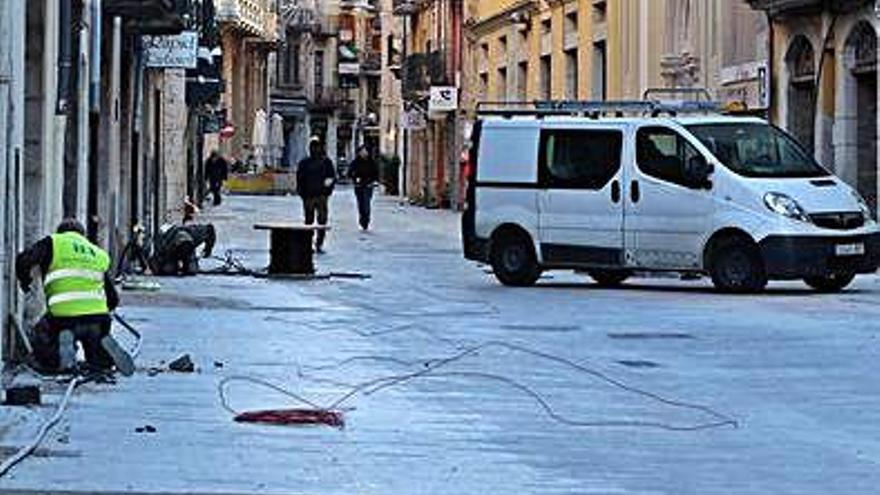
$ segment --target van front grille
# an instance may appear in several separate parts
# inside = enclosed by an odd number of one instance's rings
[[[826,213],[809,215],[812,221],[815,225],[823,228],[837,230],[852,230],[860,228],[864,226],[865,220],[863,214],[859,212],[845,212],[843,213]]]

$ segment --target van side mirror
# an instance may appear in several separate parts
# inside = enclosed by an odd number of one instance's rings
[[[714,166],[707,161],[705,157],[701,155],[691,157],[688,161],[685,176],[687,181],[693,188],[711,190],[712,186],[711,176],[714,172]]]

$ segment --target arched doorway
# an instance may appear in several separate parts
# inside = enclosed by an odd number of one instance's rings
[[[814,50],[812,45],[806,36],[798,35],[792,41],[786,56],[786,61],[789,77],[787,108],[787,128],[810,153],[815,153],[815,97],[816,89],[815,76],[816,70]]]
[[[867,21],[861,21],[853,29],[846,41],[846,60],[854,81],[853,89],[856,103],[855,125],[857,152],[857,175],[856,186],[859,192],[868,202],[876,217],[878,204],[877,163],[877,133],[878,129],[877,110],[877,37],[874,28]]]

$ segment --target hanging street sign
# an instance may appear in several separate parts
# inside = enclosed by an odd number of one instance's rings
[[[146,35],[142,36],[146,66],[154,68],[183,68],[196,69],[198,61],[198,34],[193,31],[186,31],[176,35]]]
[[[433,113],[438,112],[449,112],[457,110],[458,106],[458,88],[453,86],[432,86],[430,89],[429,112]]]

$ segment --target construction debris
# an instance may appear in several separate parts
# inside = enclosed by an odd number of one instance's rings
[[[292,426],[323,425],[341,429],[344,428],[344,420],[342,412],[333,410],[319,409],[285,409],[281,410],[273,410],[246,412],[237,415],[234,420],[241,423],[258,423],[285,426]]]
[[[123,291],[157,292],[161,290],[161,284],[151,278],[136,276],[126,276],[121,284]]]
[[[39,405],[41,402],[40,388],[35,385],[28,385],[26,386],[16,386],[5,389],[5,400],[3,404],[7,406],[20,406]]]
[[[189,354],[186,354],[182,356],[169,363],[168,367],[170,371],[178,372],[183,373],[191,373],[195,371],[195,366]]]

